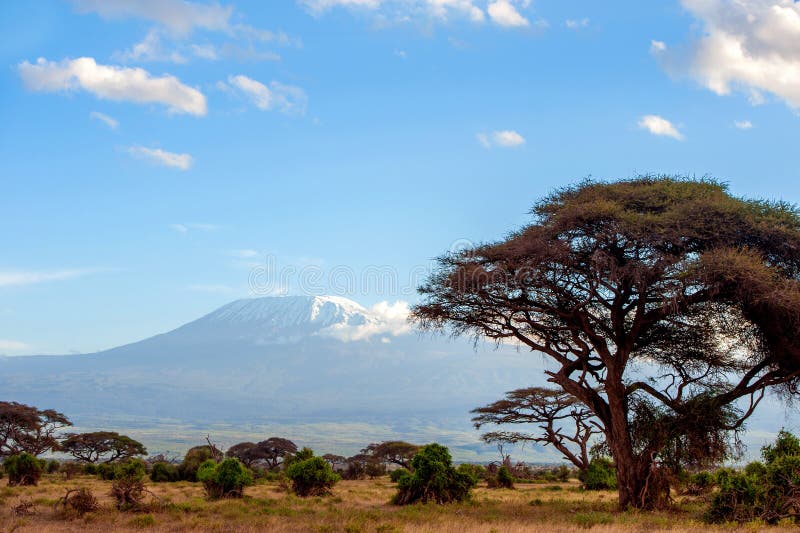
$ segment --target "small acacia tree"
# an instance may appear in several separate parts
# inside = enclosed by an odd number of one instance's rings
[[[380,462],[395,464],[405,469],[409,469],[411,460],[420,449],[420,446],[401,441],[383,441],[385,442],[369,444],[366,448],[361,450],[362,454],[366,455]]]
[[[248,468],[235,458],[228,458],[219,463],[211,459],[204,462],[197,471],[197,480],[203,483],[207,496],[212,499],[225,498],[242,498],[244,487],[253,484],[253,477]]]
[[[280,467],[281,463],[288,457],[290,457],[297,452],[297,446],[290,440],[278,437],[272,437],[258,443],[248,442],[239,443],[229,448],[225,455],[228,457],[234,457],[238,459],[249,468],[261,464],[269,470],[274,470]]]
[[[553,446],[569,461],[583,472],[589,466],[589,451],[593,437],[602,433],[602,429],[593,417],[591,411],[573,396],[561,390],[537,387],[509,391],[503,399],[472,411],[478,415],[472,419],[477,430],[488,424],[496,425],[535,424],[541,432],[537,434],[519,432],[497,431],[482,434],[483,440],[490,443],[501,442],[515,443],[522,442],[535,442]]]
[[[8,486],[15,486],[38,485],[38,482],[45,470],[46,466],[46,461],[26,452],[22,452],[8,457],[3,461],[3,467],[8,476]]]
[[[741,428],[770,386],[796,393],[800,368],[800,211],[785,203],[735,198],[721,182],[647,176],[613,183],[584,182],[555,192],[533,207],[534,222],[498,243],[483,245],[439,258],[439,268],[420,289],[426,300],[413,310],[421,326],[517,343],[547,356],[556,367],[546,372],[550,381],[586,405],[601,425],[616,466],[620,507],[649,507],[662,498],[649,492],[661,484],[648,484],[658,454],[681,434],[700,449],[712,436]],[[724,410],[739,401],[746,407],[731,420]],[[652,370],[651,379],[633,370],[644,366]]]
[[[0,458],[25,452],[36,456],[58,447],[57,433],[60,429],[73,425],[66,416],[54,410],[47,409],[43,410],[20,403],[0,401]]]
[[[147,450],[143,444],[129,437],[115,432],[101,431],[77,434],[67,434],[60,444],[60,451],[67,453],[81,461],[89,463],[103,462],[108,463],[141,455],[147,455]]]

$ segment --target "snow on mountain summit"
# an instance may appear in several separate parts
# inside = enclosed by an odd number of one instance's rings
[[[409,309],[405,302],[388,303],[382,302],[368,308],[346,298],[334,296],[278,296],[236,300],[175,331],[185,335],[200,335],[205,338],[231,338],[254,341],[260,344],[292,342],[311,336],[328,336],[343,341],[364,340],[376,335],[393,336],[407,333],[411,328],[407,321]]]

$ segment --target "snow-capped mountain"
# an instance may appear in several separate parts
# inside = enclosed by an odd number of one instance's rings
[[[135,420],[144,426],[167,418],[175,423],[271,424],[280,421],[285,424],[374,424],[397,437],[422,428],[437,435],[440,426],[467,433],[471,447],[477,444],[477,436],[469,427],[469,409],[498,398],[509,389],[544,383],[542,357],[507,346],[474,346],[470,339],[457,340],[415,332],[407,320],[407,305],[383,303],[367,308],[343,297],[283,297],[237,300],[176,329],[144,340],[94,354],[0,358],[0,397],[63,411],[76,420]],[[368,441],[373,437],[361,435],[356,438]]]

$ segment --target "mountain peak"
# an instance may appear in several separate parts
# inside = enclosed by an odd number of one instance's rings
[[[357,303],[346,298],[333,296],[276,296],[241,299],[230,303],[203,317],[203,321],[213,321],[247,323],[257,322],[277,327],[292,327],[307,324],[312,324],[318,327],[325,327],[341,323],[363,323],[368,313],[366,309]]]

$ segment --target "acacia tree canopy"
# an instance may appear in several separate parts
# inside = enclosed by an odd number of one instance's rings
[[[509,391],[503,399],[472,411],[478,415],[472,419],[477,430],[487,424],[497,425],[514,424],[536,424],[540,432],[535,434],[522,432],[494,431],[483,434],[482,438],[487,442],[503,442],[514,443],[527,441],[553,445],[564,457],[582,471],[589,467],[589,454],[592,438],[602,432],[602,428],[594,418],[591,412],[573,396],[559,389],[535,387]]]
[[[415,319],[424,327],[504,341],[512,340],[548,356],[557,367],[546,372],[549,380],[585,404],[601,424],[617,467],[620,506],[648,507],[651,503],[647,480],[659,451],[683,431],[737,430],[752,413],[768,387],[777,387],[789,393],[796,393],[800,367],[800,211],[785,203],[735,198],[717,181],[645,176],[612,183],[585,182],[555,192],[533,207],[533,223],[499,242],[440,257],[438,269],[420,289],[425,301],[414,308]],[[637,439],[632,422],[645,409],[658,430]],[[732,419],[724,410],[740,401],[746,406]],[[656,370],[655,375],[642,377],[633,367],[643,365]]]
[[[0,458],[25,452],[37,456],[58,446],[56,432],[63,428],[73,425],[64,414],[51,409],[41,410],[35,407],[15,402],[0,401]]]
[[[362,454],[379,461],[396,464],[404,468],[409,469],[411,460],[421,447],[404,441],[385,441],[380,443],[373,443],[361,450]]]
[[[143,444],[129,437],[115,432],[101,431],[77,434],[68,434],[60,445],[60,450],[71,455],[81,461],[92,463],[100,461],[107,463],[140,455],[147,455],[147,450]]]

